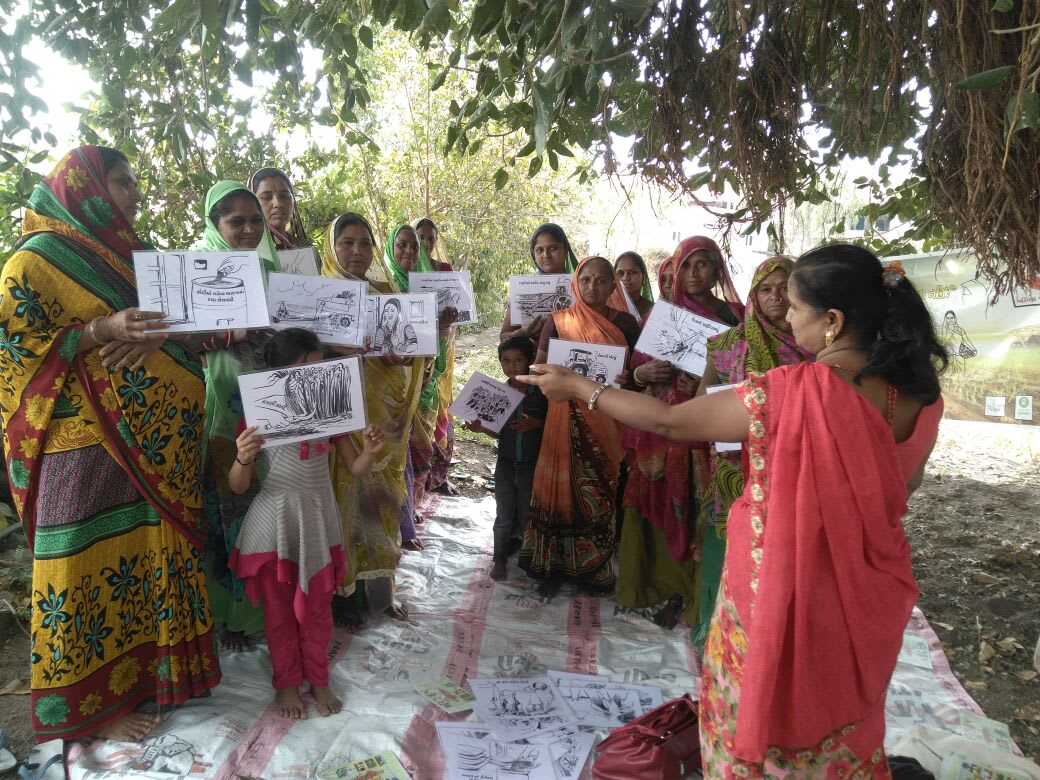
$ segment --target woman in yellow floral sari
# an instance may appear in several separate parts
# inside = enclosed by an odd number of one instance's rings
[[[200,550],[206,541],[201,514],[201,441],[204,412],[204,386],[199,361],[177,344],[147,332],[163,314],[133,309],[137,297],[131,252],[146,249],[131,226],[141,201],[133,171],[120,152],[95,146],[75,148],[33,192],[25,216],[21,241],[0,275],[0,397],[8,471],[14,499],[34,554],[31,673],[33,730],[38,740],[98,736],[124,740],[139,739],[158,722],[153,716],[133,713],[143,701],[176,704],[208,691],[220,681]]]
[[[362,478],[352,476],[346,466],[334,459],[333,482],[341,512],[349,572],[342,588],[348,603],[334,599],[337,621],[352,626],[360,626],[362,612],[366,605],[371,612],[386,610],[392,617],[405,618],[406,612],[393,598],[394,573],[400,553],[400,531],[403,521],[411,519],[412,508],[410,487],[406,480],[409,437],[423,379],[423,362],[389,357],[371,357],[364,360],[364,391],[367,421],[382,428],[387,445],[368,475]],[[400,292],[390,274],[376,258],[374,236],[367,221],[358,214],[347,213],[334,220],[327,231],[323,248],[322,275],[332,277],[367,281],[372,293]]]

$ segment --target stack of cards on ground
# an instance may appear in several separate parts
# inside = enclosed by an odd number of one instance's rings
[[[524,397],[523,393],[480,372],[474,372],[448,409],[449,413],[461,419],[469,421],[479,421],[483,428],[499,433]]]
[[[554,672],[545,677],[469,679],[468,683],[476,700],[472,707],[480,722],[437,722],[437,728],[446,763],[445,776],[465,780],[494,780],[520,775],[530,780],[571,780],[580,776],[597,737],[596,731],[622,726],[663,702],[660,689],[644,686],[614,683],[603,677]]]

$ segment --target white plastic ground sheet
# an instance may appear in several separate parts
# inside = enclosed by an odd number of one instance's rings
[[[440,499],[431,518],[421,529],[425,551],[404,554],[399,571],[399,594],[410,610],[408,623],[376,616],[356,635],[337,628],[330,648],[331,686],[346,703],[342,714],[321,719],[311,702],[307,721],[283,720],[273,708],[269,658],[263,644],[246,653],[222,655],[223,681],[211,696],[176,709],[139,746],[102,741],[70,747],[70,778],[192,778],[303,780],[383,751],[394,751],[416,780],[439,780],[447,776],[434,724],[440,720],[473,720],[474,714],[447,715],[414,691],[414,684],[444,675],[452,677],[540,676],[551,670],[608,675],[613,680],[661,687],[665,700],[699,688],[698,667],[688,630],[664,631],[648,620],[648,611],[632,611],[606,599],[573,596],[566,588],[548,603],[534,594],[533,584],[510,561],[510,580],[498,583],[490,581],[494,501]],[[922,656],[920,641],[908,640],[906,662],[899,665],[889,693],[887,744],[892,745],[910,725],[919,723],[956,731],[962,710],[981,711],[953,676],[937,638],[916,609],[906,633],[927,643],[932,668]]]

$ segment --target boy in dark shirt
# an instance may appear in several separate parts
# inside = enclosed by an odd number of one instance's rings
[[[494,526],[494,564],[490,575],[493,580],[503,580],[506,576],[506,562],[510,553],[511,539],[521,533],[529,508],[548,401],[536,386],[525,386],[515,381],[514,377],[527,374],[535,356],[534,343],[524,336],[516,336],[503,341],[498,348],[499,361],[510,386],[524,394],[524,398],[513,413],[511,421],[504,426],[500,435],[495,473],[496,518]],[[469,429],[495,436],[492,432],[482,428],[478,422],[466,424]]]

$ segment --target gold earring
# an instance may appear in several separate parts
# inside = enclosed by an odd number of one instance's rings
[[[824,338],[825,348],[829,348],[833,344],[835,337],[833,331],[829,330],[825,333]]]

